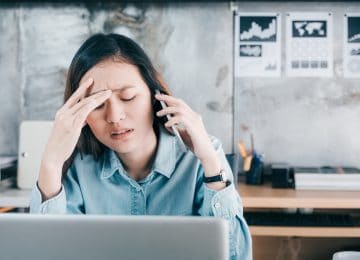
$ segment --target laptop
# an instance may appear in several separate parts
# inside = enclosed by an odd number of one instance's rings
[[[73,259],[80,260],[102,259],[107,260],[138,260],[142,259],[167,260],[193,259],[200,260],[229,260],[228,226],[225,220],[213,217],[177,216],[125,216],[103,215],[39,215],[14,213],[16,214],[0,214],[0,253],[1,259],[11,260],[20,259],[38,260],[42,259],[63,260]]]

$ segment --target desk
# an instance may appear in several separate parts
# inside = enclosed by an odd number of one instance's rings
[[[253,248],[254,260],[266,259],[331,259],[331,254],[347,246],[358,246],[360,243],[360,228],[326,227],[290,227],[250,226],[250,231],[253,238]],[[348,191],[302,191],[290,189],[272,189],[270,184],[266,184],[262,186],[252,186],[239,183],[238,190],[240,192],[244,205],[244,210],[259,208],[260,209],[291,208],[343,209],[360,209],[360,192]],[[28,207],[30,199],[31,190],[6,189],[0,190],[0,207],[10,206],[13,207]],[[284,256],[283,258],[279,258],[279,256]]]
[[[303,208],[326,209],[360,209],[360,191],[316,191],[285,189],[275,189],[271,188],[271,184],[267,184],[259,186],[249,185],[242,183],[238,183],[238,190],[242,198],[244,210],[258,208],[264,209],[285,208]],[[281,236],[310,237],[360,237],[360,227],[324,227],[294,227],[250,226],[250,231],[253,236]]]

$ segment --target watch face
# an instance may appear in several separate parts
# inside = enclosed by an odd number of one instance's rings
[[[220,173],[222,181],[222,182],[226,182],[227,180],[227,176],[225,171],[223,169]]]

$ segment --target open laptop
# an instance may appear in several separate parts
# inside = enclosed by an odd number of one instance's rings
[[[42,259],[63,260],[71,259],[82,260],[102,259],[107,260],[138,260],[142,259],[151,260],[176,260],[185,259],[208,260],[229,260],[228,229],[227,222],[223,219],[211,217],[157,216],[120,216],[98,215],[43,215],[21,214],[1,214],[0,219],[0,253],[1,259],[11,260],[20,259],[38,260]]]

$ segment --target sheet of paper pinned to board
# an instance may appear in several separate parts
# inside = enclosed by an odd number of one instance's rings
[[[344,30],[343,64],[344,78],[360,78],[360,13],[348,13],[344,15],[344,27],[343,32]]]
[[[292,12],[286,14],[286,75],[292,77],[333,77],[333,16],[331,12]]]
[[[234,46],[235,77],[280,77],[281,71],[281,16],[277,13],[236,13],[234,23],[235,23]]]

